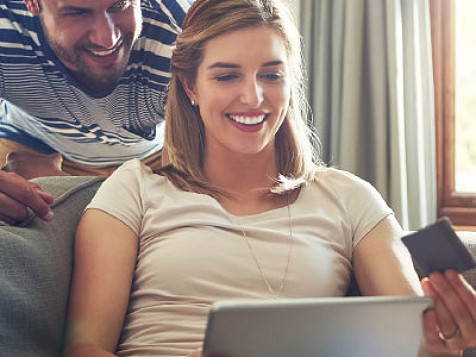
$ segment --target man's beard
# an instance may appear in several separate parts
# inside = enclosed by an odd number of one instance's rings
[[[99,50],[98,46],[90,43],[83,43],[79,42],[74,45],[72,49],[67,50],[52,37],[43,25],[45,37],[49,45],[57,57],[63,64],[67,63],[75,67],[75,70],[69,70],[73,77],[83,86],[94,92],[102,92],[107,90],[113,86],[122,75],[127,65],[134,40],[134,34],[131,32],[124,33],[122,43],[118,51],[125,52],[120,61],[108,66],[100,67],[96,70],[85,61],[83,56],[87,55],[88,50]]]

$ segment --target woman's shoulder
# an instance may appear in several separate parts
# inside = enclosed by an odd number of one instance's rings
[[[330,167],[324,167],[317,170],[314,178],[314,182],[323,185],[339,186],[353,188],[351,187],[355,187],[366,186],[364,187],[372,186],[370,183],[356,175],[348,171],[336,168]]]
[[[138,159],[132,159],[121,164],[106,181],[105,183],[111,185],[133,186],[137,185],[139,186],[148,185],[148,183],[153,182],[156,184],[165,182],[167,180],[163,176],[156,174],[146,165]]]
[[[335,168],[322,168],[316,172],[314,181],[311,184],[311,191],[319,195],[323,194],[327,197],[329,196],[342,202],[355,201],[370,201],[375,199],[380,201],[382,196],[372,184],[356,175],[348,171]]]
[[[134,171],[138,172],[145,171],[143,172],[150,171],[150,169],[138,159],[134,157],[134,159],[129,160],[120,165],[116,171],[114,172],[121,172]]]
[[[163,176],[154,173],[151,168],[139,160],[140,159],[135,158],[127,161],[120,165],[117,170],[112,175],[120,175],[122,176],[127,175],[131,175],[140,176],[144,178],[161,177]]]

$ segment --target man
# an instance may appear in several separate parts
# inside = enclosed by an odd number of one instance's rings
[[[28,167],[29,177],[35,176],[30,162],[49,162],[38,175],[57,175],[58,161],[62,171],[67,174],[110,174],[116,166],[131,158],[140,158],[154,168],[160,166],[163,140],[163,116],[172,45],[191,0],[9,0],[0,2],[0,165],[5,167],[0,173],[0,220],[12,223],[22,219],[28,206],[39,216],[50,220],[52,216],[48,207],[51,197],[19,175],[5,172],[14,170],[21,173],[21,167]],[[55,169],[48,173],[48,166]]]

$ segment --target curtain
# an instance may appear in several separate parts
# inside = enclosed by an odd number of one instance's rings
[[[321,141],[320,156],[328,165],[350,171],[372,183],[395,212],[397,218],[404,229],[417,229],[436,220],[436,164],[434,106],[429,5],[428,0],[301,0],[299,17],[304,46],[304,55],[308,79],[308,99],[313,114],[310,119]]]

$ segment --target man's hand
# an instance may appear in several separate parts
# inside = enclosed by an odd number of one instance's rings
[[[30,182],[16,173],[0,170],[0,219],[9,224],[16,224],[27,217],[27,208],[31,208],[36,215],[44,220],[49,221],[53,219],[54,215],[49,206],[54,200],[53,196],[42,191],[39,186],[34,183]]]
[[[16,151],[14,152],[10,152],[6,157],[6,162],[4,170],[9,172],[13,172],[28,180],[37,177],[68,175],[62,171],[62,166],[63,158],[61,154],[55,153],[49,155],[39,154],[23,151]]]

